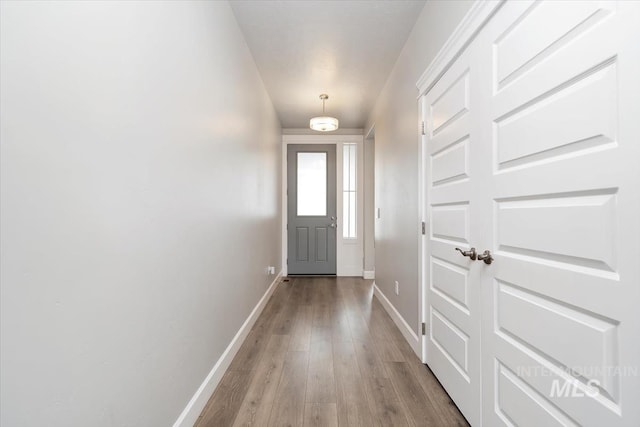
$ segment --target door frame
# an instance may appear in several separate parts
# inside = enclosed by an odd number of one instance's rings
[[[288,214],[287,208],[288,204],[287,185],[288,180],[287,167],[287,148],[289,144],[325,145],[330,144],[336,145],[336,199],[337,219],[336,253],[337,259],[336,276],[353,276],[362,277],[364,273],[364,218],[363,214],[364,206],[364,192],[363,135],[283,135],[282,139],[281,186],[282,201],[281,205],[282,219],[281,229],[282,259],[282,275],[287,277],[288,271],[287,265],[288,249],[287,232]],[[344,143],[355,143],[357,147],[357,214],[356,219],[357,239],[343,239],[342,234],[343,205],[342,200],[342,177],[343,157],[342,149]]]
[[[418,201],[419,217],[418,232],[421,238],[418,245],[419,315],[420,323],[424,326],[424,333],[419,335],[420,341],[419,345],[421,362],[426,364],[427,358],[427,337],[430,329],[428,313],[428,303],[427,298],[430,281],[429,263],[424,259],[428,251],[429,220],[426,208],[429,196],[425,184],[426,174],[429,174],[427,152],[424,148],[427,140],[424,130],[428,112],[424,104],[424,97],[433,87],[453,64],[462,52],[506,0],[476,0],[454,31],[434,58],[427,67],[416,83],[418,91],[417,104],[420,132],[417,140],[418,146]],[[424,221],[426,233],[422,234],[422,225]]]
[[[363,278],[371,280],[375,279],[375,247],[376,229],[377,225],[376,221],[378,218],[376,204],[375,169],[375,123],[373,123],[369,129],[364,135],[363,142],[363,172],[364,176],[363,211],[364,217],[363,226],[364,236],[363,249],[364,265]],[[371,162],[367,161],[368,153],[372,153],[373,158]],[[371,270],[366,270],[368,265],[374,268]],[[369,183],[369,177],[373,178]]]

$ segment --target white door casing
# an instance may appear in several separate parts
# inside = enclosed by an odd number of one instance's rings
[[[426,197],[429,234],[424,261],[428,274],[427,311],[438,313],[428,318],[427,361],[472,425],[545,425],[640,426],[640,206],[640,110],[638,106],[640,66],[640,4],[633,2],[533,2],[517,1],[503,4],[462,54],[421,100],[427,127]],[[466,108],[438,132],[437,105],[445,92],[468,96]],[[490,265],[448,253],[455,243],[492,252],[495,261]],[[481,390],[473,383],[474,353],[480,347],[482,364]],[[467,367],[468,384],[459,380],[462,359]],[[466,91],[456,87],[466,69]],[[481,331],[466,324],[471,319],[481,325]],[[438,217],[439,208],[450,215]]]

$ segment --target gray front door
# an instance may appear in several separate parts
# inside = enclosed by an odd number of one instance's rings
[[[336,145],[288,145],[287,159],[288,197],[288,274],[315,275],[336,275],[336,232],[337,228],[336,197]]]

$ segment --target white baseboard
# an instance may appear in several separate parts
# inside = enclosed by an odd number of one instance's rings
[[[282,271],[276,277],[255,307],[207,376],[176,421],[172,427],[193,427],[199,416],[221,380],[224,374],[258,318],[282,277]]]
[[[338,265],[336,271],[336,277],[362,277],[363,273],[362,266],[352,265]]]
[[[365,271],[367,270],[363,271],[363,279],[369,279],[367,280],[375,279],[375,271]]]
[[[421,359],[421,344],[420,339],[413,329],[404,319],[392,304],[377,286],[374,282],[374,294],[378,299],[396,325],[419,359]]]

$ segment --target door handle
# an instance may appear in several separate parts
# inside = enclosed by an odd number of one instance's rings
[[[477,260],[480,261],[484,261],[485,264],[491,264],[493,261],[494,260],[489,250],[485,250],[482,254],[477,255]]]
[[[469,251],[463,251],[463,250],[459,248],[455,248],[455,250],[459,251],[463,256],[468,257],[472,260],[476,260],[477,256],[476,249],[472,247]]]
[[[336,223],[332,223],[328,225],[332,228],[336,228],[337,226],[337,224]]]

